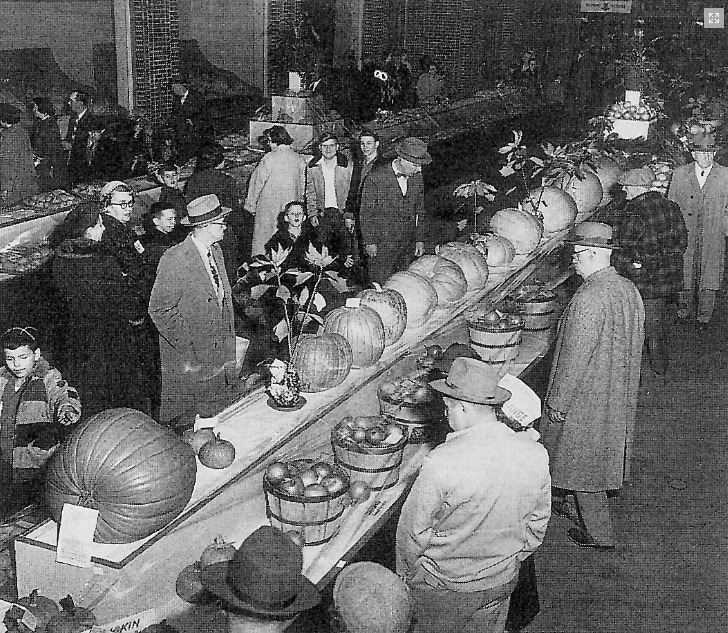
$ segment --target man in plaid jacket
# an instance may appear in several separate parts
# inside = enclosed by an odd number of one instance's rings
[[[645,339],[647,344],[651,368],[658,374],[665,374],[669,365],[667,330],[669,319],[667,306],[674,301],[682,287],[683,271],[683,254],[687,247],[687,229],[679,206],[656,191],[649,191],[655,177],[649,166],[625,172],[619,180],[625,191],[627,203],[618,226],[618,241],[624,249],[616,255],[615,267],[636,285],[642,297],[645,309]]]

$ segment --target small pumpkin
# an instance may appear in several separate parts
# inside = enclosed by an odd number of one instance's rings
[[[492,232],[509,240],[514,247],[518,255],[526,255],[531,253],[539,244],[543,234],[543,224],[536,216],[522,209],[510,207],[497,211],[491,219],[490,226]]]
[[[447,259],[453,262],[459,266],[463,272],[467,281],[468,291],[472,291],[481,289],[485,287],[488,277],[488,266],[486,261],[482,254],[475,246],[461,242],[450,242],[440,246],[438,250],[438,255]]]
[[[597,177],[600,183],[602,190],[602,199],[598,206],[604,206],[610,202],[612,198],[612,189],[617,183],[624,171],[619,165],[609,158],[604,157],[595,160],[593,168],[586,163],[584,169],[594,173]]]
[[[302,334],[297,341],[291,363],[298,372],[301,392],[314,393],[324,391],[337,386],[343,382],[349,374],[353,361],[353,355],[351,347],[347,339],[336,333],[323,333],[319,334]]]
[[[71,596],[69,595],[59,601],[62,611],[51,618],[46,627],[46,633],[80,633],[89,629],[96,624],[96,618],[91,610],[81,607],[76,606]]]
[[[360,300],[360,305],[371,308],[380,315],[385,331],[385,345],[391,345],[400,339],[403,334],[407,324],[407,307],[404,299],[399,292],[391,288],[384,288],[374,281],[373,288],[361,291],[357,296]]]
[[[212,469],[222,469],[226,468],[232,464],[235,458],[235,446],[230,442],[221,438],[219,433],[214,438],[203,445],[198,454],[198,458],[203,465]]]
[[[175,586],[175,591],[180,598],[185,601],[193,604],[203,602],[205,595],[205,590],[201,580],[201,576],[202,566],[200,562],[196,562],[182,569],[177,578]]]
[[[500,268],[508,266],[512,261],[516,255],[516,251],[512,243],[506,238],[492,233],[488,233],[478,239],[476,246],[486,258],[489,268]]]
[[[383,353],[385,345],[385,337],[384,326],[378,313],[368,307],[361,305],[357,299],[348,299],[346,305],[332,310],[325,318],[323,328],[325,332],[339,334],[347,340],[351,347],[353,360],[352,367],[357,368],[369,367],[378,361]]]
[[[563,176],[557,184],[566,193],[570,195],[573,199],[577,208],[577,214],[576,219],[579,221],[584,217],[596,209],[601,203],[603,196],[603,191],[601,183],[596,175],[590,171],[584,170],[581,179],[577,174],[570,177]]]
[[[234,544],[225,541],[222,536],[217,536],[210,545],[204,549],[200,557],[200,562],[203,567],[216,563],[229,561],[234,557],[236,550]]]
[[[420,257],[411,264],[408,269],[425,277],[432,285],[437,293],[439,306],[446,306],[455,303],[464,297],[468,289],[468,283],[462,269],[454,262],[438,255],[428,254]]]
[[[104,411],[90,418],[71,433],[49,461],[46,476],[45,501],[53,519],[58,523],[65,502],[98,509],[99,513],[94,540],[99,543],[129,543],[148,536],[167,525],[183,510],[191,497],[195,482],[197,467],[194,451],[187,443],[140,411],[124,408],[117,408]]]
[[[427,279],[412,271],[401,271],[393,275],[387,280],[385,287],[395,290],[401,294],[404,299],[407,309],[407,328],[414,328],[422,326],[431,316],[437,306],[438,298],[436,291]]]
[[[190,429],[184,433],[182,437],[192,448],[196,455],[203,445],[214,438],[215,434],[212,428],[203,428],[196,431]]]
[[[572,226],[579,212],[577,204],[568,192],[556,187],[547,186],[531,190],[528,195],[522,202],[523,209],[534,213],[542,218],[544,235],[550,235],[566,229]],[[599,187],[599,201],[601,198],[601,191],[597,178],[592,174],[588,174],[589,178],[593,179]]]

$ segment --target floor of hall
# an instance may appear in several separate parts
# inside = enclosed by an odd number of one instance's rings
[[[553,515],[543,545],[535,555],[541,611],[524,630],[529,633],[700,633],[728,631],[728,448],[728,295],[722,294],[712,322],[701,332],[693,325],[672,325],[671,367],[665,376],[656,376],[643,361],[631,481],[611,503],[620,543],[615,550],[603,552],[578,547],[569,540],[566,531],[573,525],[566,519]],[[385,562],[392,556],[394,519],[360,556]],[[527,380],[538,392],[546,381],[549,362],[538,365]]]

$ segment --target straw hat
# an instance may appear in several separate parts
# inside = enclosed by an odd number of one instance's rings
[[[181,224],[187,226],[197,226],[208,223],[223,217],[231,212],[230,208],[221,206],[218,197],[214,194],[207,194],[191,201],[187,206],[187,215],[180,220]]]

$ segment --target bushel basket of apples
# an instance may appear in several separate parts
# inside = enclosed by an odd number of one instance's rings
[[[404,427],[409,443],[438,443],[443,440],[448,428],[445,422],[445,407],[441,395],[429,386],[429,382],[442,376],[432,368],[421,368],[413,371],[399,378],[381,383],[378,390],[380,414]]]
[[[467,323],[470,337],[470,344],[479,356],[483,362],[493,365],[503,365],[513,360],[517,357],[524,327],[524,320],[520,315],[505,313],[498,310],[493,310],[483,315],[469,319]]]
[[[398,482],[403,453],[407,440],[406,430],[400,425],[381,416],[344,417],[331,431],[331,440],[337,465],[347,472],[351,480],[359,480],[367,483],[371,490],[377,491],[390,488]]]
[[[264,475],[263,484],[266,501],[266,513],[272,526],[286,532],[297,532],[303,545],[318,545],[328,542],[338,533],[345,510],[351,503],[365,500],[371,494],[367,485],[361,482],[351,482],[346,472],[338,466],[323,461],[305,460],[294,460],[289,462],[277,461],[270,463]]]

